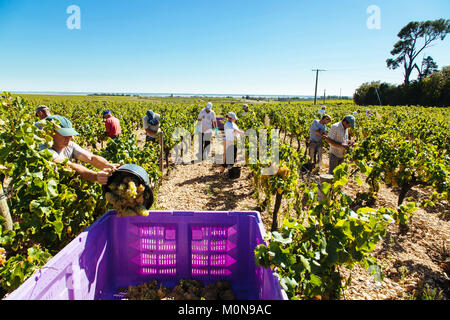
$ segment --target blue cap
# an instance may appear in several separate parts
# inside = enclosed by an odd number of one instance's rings
[[[62,116],[58,115],[52,115],[48,117],[44,120],[50,121],[49,120],[57,119],[60,122],[58,126],[60,128],[55,131],[57,132],[63,136],[72,136],[80,134],[72,127],[72,123],[66,118]]]
[[[103,111],[103,116],[108,115],[106,114],[111,114],[111,111],[110,110],[107,110]]]

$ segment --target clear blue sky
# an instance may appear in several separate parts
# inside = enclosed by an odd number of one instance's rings
[[[0,90],[23,91],[151,92],[314,95],[315,68],[328,70],[319,74],[318,93],[351,95],[361,83],[373,80],[402,83],[402,70],[388,70],[385,63],[401,28],[409,22],[449,18],[450,0],[414,0],[333,0],[326,1],[282,0],[86,0],[0,0]],[[424,53],[433,57],[440,67],[450,64],[450,36],[443,41],[439,41]],[[81,29],[68,29],[65,22],[71,15],[65,11],[72,4],[80,7]],[[371,4],[380,7],[380,29],[369,29],[366,24],[371,15],[366,10]]]

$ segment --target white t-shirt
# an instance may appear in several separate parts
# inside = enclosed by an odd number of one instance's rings
[[[54,160],[63,160],[67,158],[68,158],[70,162],[71,160],[75,159],[79,159],[80,155],[84,154],[86,157],[90,158],[92,154],[88,151],[84,149],[74,142],[70,141],[67,147],[66,147],[59,152],[58,152],[52,148],[48,148],[48,150],[52,153],[53,159]],[[44,144],[44,145],[40,146],[41,149],[44,149],[48,147]]]
[[[348,129],[345,129],[342,123],[342,121],[336,123],[331,126],[328,135],[328,137],[333,140],[342,144],[344,144],[348,143]],[[339,158],[343,158],[345,154],[345,150],[342,148],[334,146],[330,144],[330,153],[334,154],[335,156]]]
[[[200,119],[200,132],[205,133],[210,133],[212,130],[213,125],[213,121],[216,121],[216,116],[214,111],[212,110],[208,113],[205,108],[201,110],[199,114],[198,119]]]
[[[237,132],[235,132],[235,130],[239,130],[238,126],[236,124],[229,121],[227,121],[224,126],[225,137],[225,141],[232,142],[234,139],[239,137],[241,135]]]

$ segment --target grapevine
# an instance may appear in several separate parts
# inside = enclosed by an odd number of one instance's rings
[[[319,185],[304,178],[301,167],[308,161],[307,150],[310,123],[317,118],[317,107],[311,101],[286,103],[274,102],[251,104],[249,113],[241,116],[241,106],[237,104],[214,104],[217,115],[232,111],[239,115],[238,125],[242,130],[280,129],[280,160],[272,175],[262,175],[262,169],[270,167],[271,163],[258,160],[254,163],[246,162],[261,211],[272,218],[271,234],[267,246],[259,246],[256,252],[257,262],[264,266],[276,267],[281,276],[281,284],[292,299],[339,298],[343,290],[338,267],[359,264],[378,275],[379,269],[370,254],[376,244],[383,236],[388,223],[397,223],[404,231],[414,218],[414,212],[420,206],[431,206],[438,202],[448,202],[450,193],[450,128],[448,108],[425,108],[417,106],[398,106],[392,107],[368,106],[375,115],[356,114],[356,127],[349,132],[350,138],[358,143],[344,156],[346,164],[335,172],[333,183]],[[144,186],[134,180],[125,180],[110,185],[110,192],[104,194],[101,185],[81,180],[67,165],[54,163],[49,152],[38,147],[43,144],[51,147],[53,133],[56,124],[50,121],[39,121],[33,116],[36,106],[45,102],[53,114],[60,114],[69,118],[80,135],[75,137],[75,142],[114,163],[139,165],[147,170],[154,193],[164,180],[158,161],[164,151],[166,169],[170,167],[170,153],[179,142],[172,136],[179,127],[193,135],[197,115],[204,106],[200,101],[174,102],[139,99],[132,101],[119,99],[100,104],[82,97],[62,97],[28,96],[24,98],[4,92],[0,102],[0,173],[6,175],[11,192],[8,198],[14,229],[6,231],[0,219],[0,267],[1,285],[8,292],[15,288],[105,212],[108,204],[117,210],[119,217],[149,215],[145,207]],[[220,294],[206,295],[206,286],[184,280],[178,284],[177,296],[162,285],[152,284],[150,298],[179,299],[196,290],[194,299],[220,298]],[[142,140],[142,118],[148,108],[160,114],[164,150],[157,144],[145,144]],[[122,125],[122,135],[116,139],[107,138],[101,116],[103,109],[111,109]],[[358,107],[350,102],[330,102],[326,108],[335,123]],[[398,194],[397,208],[376,208],[382,188],[389,188]],[[341,190],[351,177],[357,179],[360,188],[353,200]],[[408,200],[408,194],[414,188],[422,188],[430,198]],[[247,138],[246,149],[255,145]],[[131,288],[129,299],[142,297],[133,296]],[[324,143],[324,153],[328,151],[328,144]],[[293,216],[292,207],[298,215]]]

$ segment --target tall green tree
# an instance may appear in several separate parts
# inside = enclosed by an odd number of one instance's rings
[[[415,69],[419,70],[419,77],[423,77],[419,68],[416,63],[416,59],[423,50],[431,45],[435,41],[439,39],[442,41],[450,31],[450,20],[440,19],[432,21],[416,22],[411,22],[404,26],[397,35],[400,39],[394,46],[393,50],[390,52],[393,58],[386,59],[387,67],[394,70],[403,65],[404,71],[404,84],[409,84],[412,71]],[[426,57],[427,61],[423,61],[422,65],[429,63],[431,57]]]

